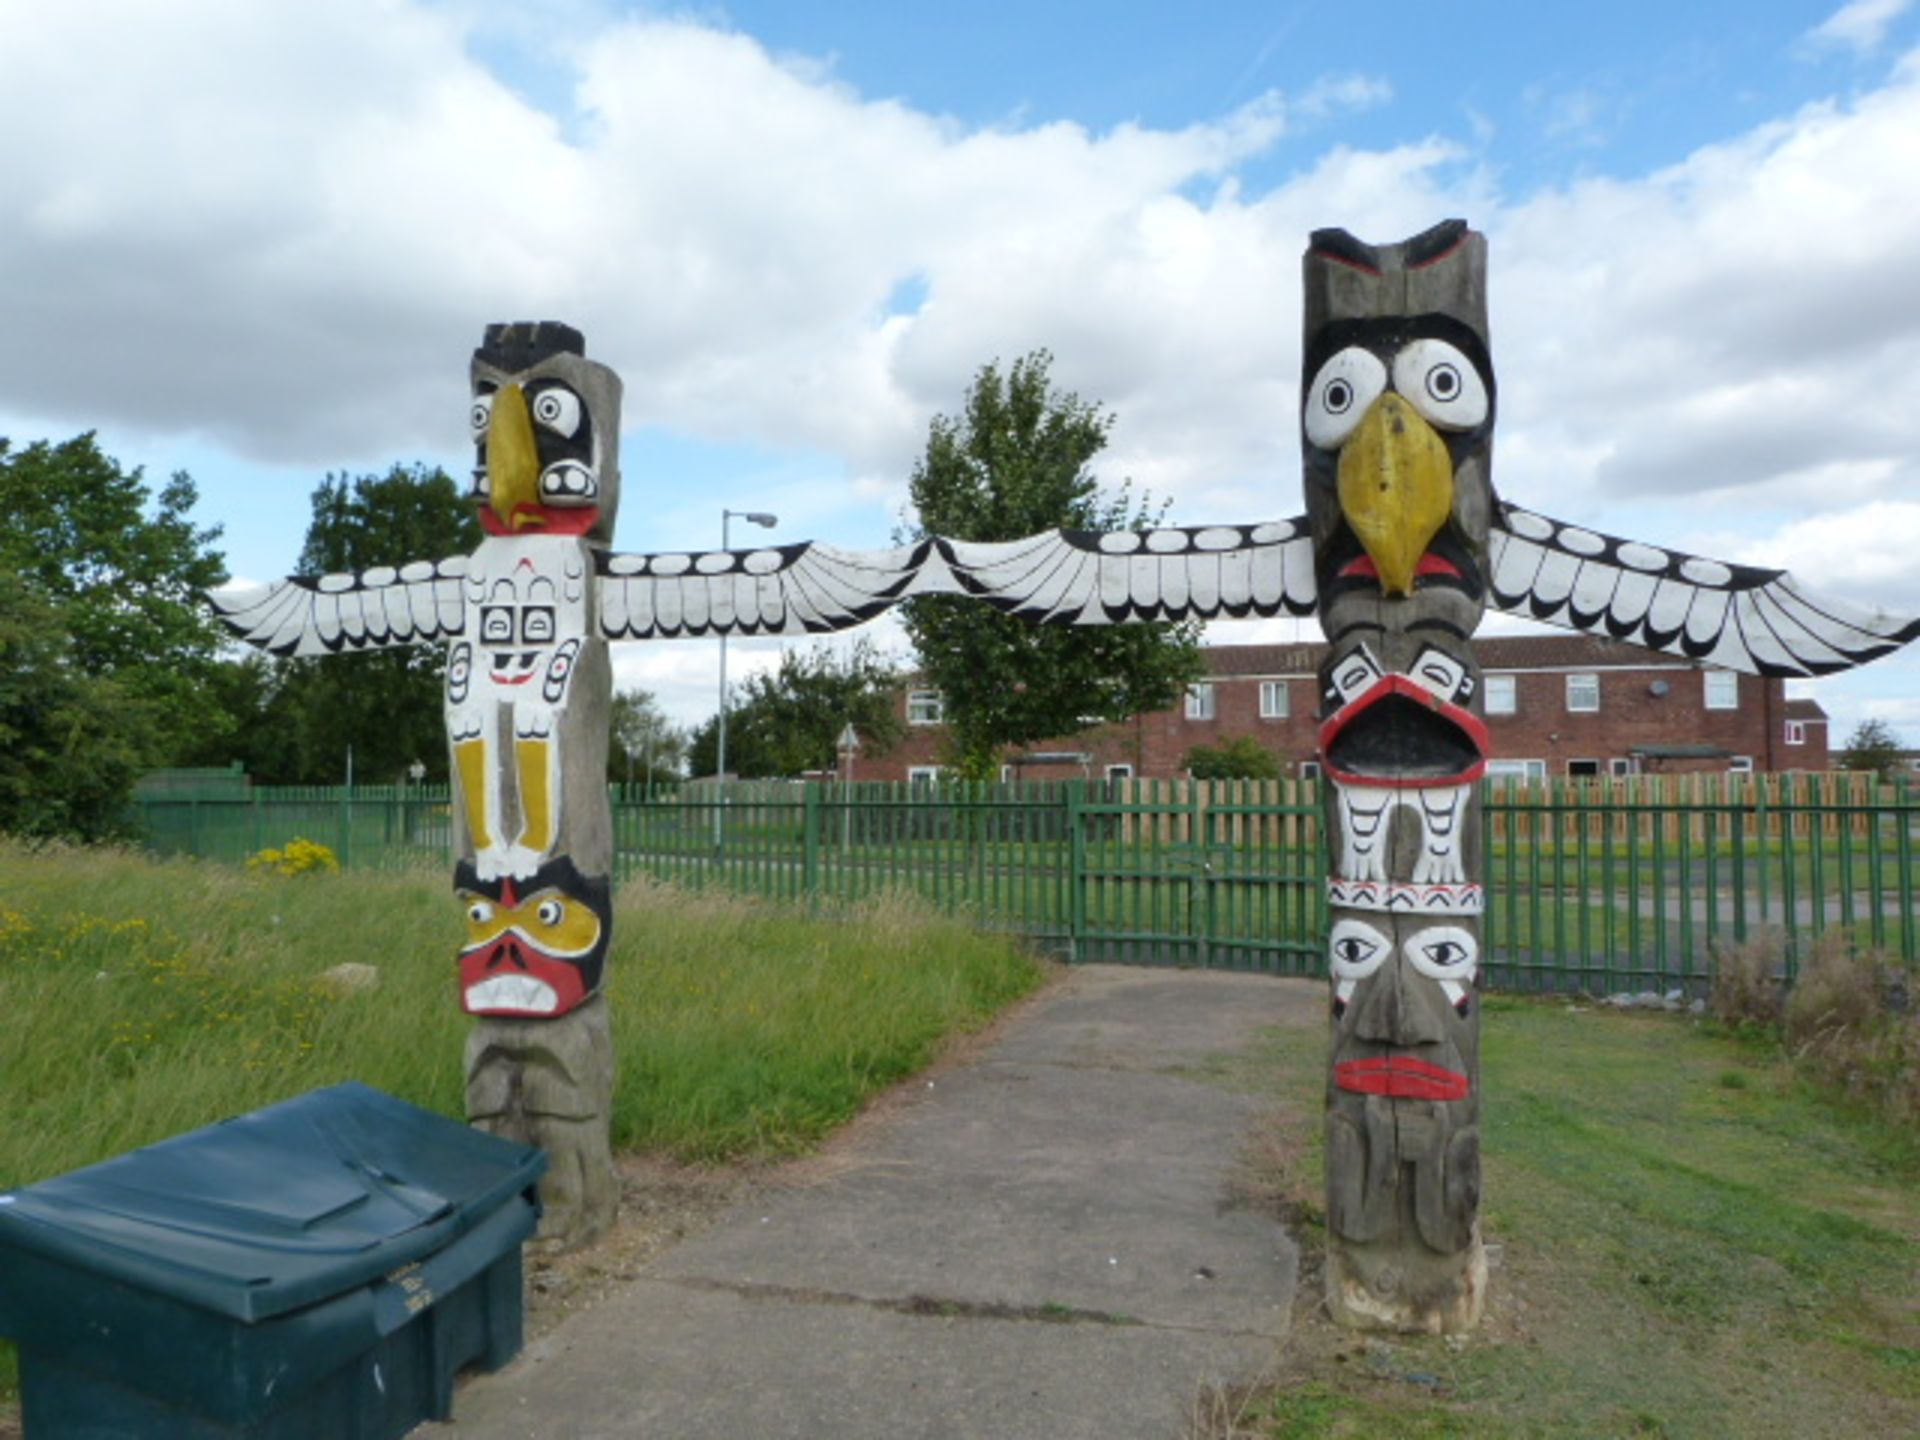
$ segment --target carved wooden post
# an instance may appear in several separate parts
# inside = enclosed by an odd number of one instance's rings
[[[607,1006],[599,991],[611,930],[612,826],[605,770],[612,694],[608,645],[600,633],[596,554],[610,540],[618,496],[619,379],[606,367],[586,360],[579,331],[545,322],[490,326],[473,360],[474,497],[487,535],[466,566],[462,631],[449,650],[445,711],[455,785],[456,889],[466,909],[468,935],[459,960],[463,1006],[478,1019],[466,1046],[467,1110],[473,1124],[549,1151],[540,1236],[571,1245],[587,1243],[609,1226],[619,1200],[609,1142],[614,1065]]]
[[[1319,611],[1329,646],[1322,670],[1321,748],[1333,866],[1329,883],[1333,1031],[1326,1125],[1329,1247],[1326,1288],[1335,1319],[1360,1328],[1458,1332],[1478,1322],[1487,1275],[1479,1228],[1477,973],[1482,905],[1479,785],[1485,766],[1486,730],[1478,717],[1480,680],[1469,640],[1486,607],[1494,385],[1485,328],[1485,239],[1453,220],[1397,245],[1369,246],[1338,230],[1315,232],[1304,262],[1303,452]]]

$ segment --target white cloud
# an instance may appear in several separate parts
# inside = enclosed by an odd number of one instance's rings
[[[477,0],[432,9],[404,0],[342,0],[326,5],[174,0],[161,27],[136,0],[82,6],[0,7],[0,123],[25,141],[0,149],[1,392],[10,413],[151,434],[198,434],[247,457],[325,468],[458,449],[466,354],[488,319],[569,318],[626,378],[627,419],[832,462],[754,478],[753,502],[783,515],[782,535],[881,544],[931,412],[956,410],[977,366],[1048,346],[1059,382],[1119,414],[1103,477],[1134,476],[1190,523],[1297,511],[1298,255],[1309,230],[1332,223],[1382,241],[1462,213],[1488,232],[1502,419],[1496,473],[1508,497],[1615,531],[1627,504],[1644,538],[1678,544],[1694,533],[1776,550],[1810,575],[1912,598],[1896,558],[1920,481],[1920,271],[1920,53],[1856,97],[1805,107],[1652,174],[1511,196],[1453,135],[1370,151],[1339,142],[1339,115],[1386,101],[1386,81],[1336,76],[1179,130],[1010,124],[977,129],[854,92],[814,59],[773,55],[749,36],[684,20],[610,19],[590,0],[569,4],[566,44],[541,55],[541,86],[515,88],[479,59],[505,35],[528,44],[518,13]],[[650,547],[658,512],[721,500],[630,475],[622,543]],[[1312,124],[1332,136],[1273,187],[1252,193],[1240,173]],[[1857,4],[1821,26],[1878,45],[1904,6]],[[692,694],[676,657],[712,647],[657,646],[621,666]],[[906,280],[923,299],[905,315],[886,312]],[[305,492],[275,498],[298,518]]]
[[[1913,0],[1851,0],[1804,36],[1805,47],[1813,51],[1842,48],[1864,55],[1877,50],[1885,40],[1893,22],[1910,8]]]

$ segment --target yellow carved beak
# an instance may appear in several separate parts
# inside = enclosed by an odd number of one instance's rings
[[[1419,561],[1451,512],[1454,494],[1452,461],[1443,439],[1402,396],[1388,391],[1377,400],[1341,450],[1337,475],[1337,492],[1342,512],[1375,565],[1383,594],[1410,596]]]
[[[506,528],[517,529],[544,523],[538,512],[538,480],[541,468],[536,446],[530,412],[522,386],[509,384],[495,393],[486,439],[486,463],[491,507]]]

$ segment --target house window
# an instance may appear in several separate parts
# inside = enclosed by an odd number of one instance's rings
[[[1124,763],[1106,765],[1104,774],[1107,780],[1130,780],[1134,774],[1132,764]]]
[[[1539,783],[1546,779],[1545,761],[1540,759],[1494,759],[1488,761],[1486,772],[1488,778],[1510,782]]]
[[[1593,759],[1569,759],[1566,763],[1567,774],[1571,777],[1597,777],[1601,773],[1599,760]]]
[[[1703,672],[1705,708],[1711,710],[1729,710],[1738,708],[1738,674],[1730,671],[1710,670]]]
[[[1290,712],[1290,701],[1287,681],[1281,680],[1269,680],[1260,682],[1259,707],[1260,717],[1264,719],[1287,718]]]
[[[944,701],[940,691],[931,689],[916,689],[908,691],[907,704],[907,720],[910,725],[934,725],[944,723]]]
[[[1215,704],[1214,685],[1208,681],[1191,685],[1186,692],[1185,715],[1188,720],[1212,720],[1215,716]]]
[[[1785,721],[1784,732],[1784,740],[1787,745],[1804,745],[1806,741],[1806,730],[1805,721]]]
[[[1609,773],[1615,777],[1624,777],[1637,773],[1635,768],[1636,762],[1632,757],[1612,757],[1608,763]]]
[[[932,785],[938,781],[942,773],[943,767],[936,765],[918,765],[908,767],[907,778],[910,785]]]
[[[1600,708],[1600,690],[1599,675],[1592,673],[1569,674],[1566,678],[1566,707],[1569,712],[1598,712]]]
[[[1484,701],[1485,713],[1492,715],[1508,715],[1516,713],[1516,677],[1511,674],[1486,674],[1484,678]]]
[[[1316,760],[1303,760],[1298,763],[1298,774],[1301,779],[1314,779],[1319,777],[1321,773],[1321,764]]]
[[[1731,757],[1728,770],[1732,773],[1751,774],[1754,770],[1754,762],[1751,756],[1738,755]]]

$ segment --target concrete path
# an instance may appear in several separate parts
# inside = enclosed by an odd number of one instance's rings
[[[1037,998],[966,1062],[945,1069],[837,1148],[838,1173],[813,1187],[764,1193],[702,1235],[661,1254],[636,1280],[558,1326],[502,1372],[469,1381],[457,1395],[454,1424],[420,1432],[439,1436],[777,1440],[1026,1440],[1177,1440],[1203,1384],[1252,1378],[1273,1359],[1292,1304],[1297,1253],[1276,1221],[1233,1204],[1229,1181],[1259,1111],[1253,1099],[1195,1073],[1208,1059],[1246,1048],[1257,1029],[1303,1001],[1302,982],[1223,974],[1085,967]]]

